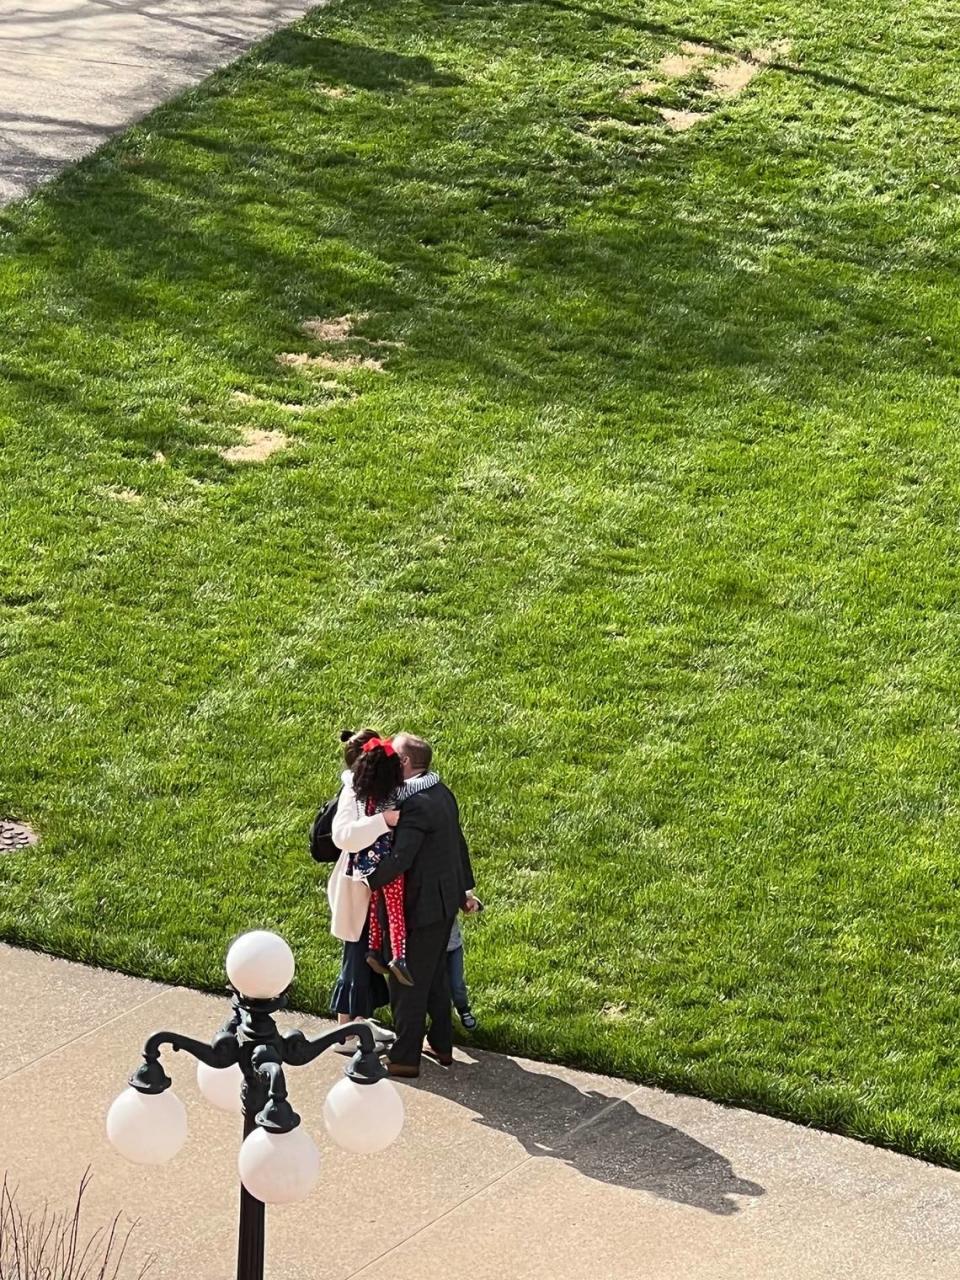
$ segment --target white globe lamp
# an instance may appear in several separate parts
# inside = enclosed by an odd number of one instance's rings
[[[258,1127],[243,1141],[238,1160],[240,1179],[250,1195],[266,1204],[289,1204],[305,1199],[314,1189],[320,1176],[321,1158],[316,1143],[303,1126],[299,1126],[287,1133],[276,1133]]]
[[[289,945],[277,934],[264,930],[256,930],[242,935],[231,946],[226,957],[226,970],[231,985],[241,995],[249,999],[276,999],[292,984],[295,970],[295,960]]]
[[[162,1164],[174,1157],[184,1145],[187,1135],[187,1114],[183,1104],[170,1088],[159,1094],[148,1094],[129,1087],[116,1098],[108,1112],[106,1126],[108,1140],[120,1154],[133,1163],[145,1165]]]
[[[384,1150],[398,1138],[404,1123],[404,1107],[399,1092],[389,1080],[382,1079],[373,1084],[357,1083],[348,1078],[343,1078],[334,1085],[326,1097],[323,1110],[324,1121],[330,1137],[339,1147],[356,1154],[373,1154]]]
[[[206,1100],[217,1109],[237,1115],[242,1114],[242,1096],[243,1074],[238,1064],[234,1063],[228,1067],[219,1069],[198,1061],[197,1072],[197,1083],[201,1093]]]

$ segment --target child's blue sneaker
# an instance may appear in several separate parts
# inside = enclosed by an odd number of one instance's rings
[[[458,1013],[461,1023],[466,1030],[471,1031],[475,1030],[479,1022],[470,1008],[458,1009]]]

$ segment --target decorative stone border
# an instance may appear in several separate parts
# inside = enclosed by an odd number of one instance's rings
[[[39,835],[27,824],[3,818],[0,822],[0,854],[15,852],[39,844]]]

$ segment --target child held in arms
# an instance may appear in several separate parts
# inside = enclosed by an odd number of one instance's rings
[[[392,973],[398,983],[413,987],[414,982],[406,961],[405,879],[402,874],[382,888],[372,891],[369,909],[369,950],[366,959],[371,968],[382,974]],[[398,808],[404,785],[402,764],[390,740],[376,737],[365,742],[359,756],[352,767],[353,787],[359,805],[368,816]],[[381,835],[369,848],[350,854],[348,875],[366,877],[392,852],[393,830]],[[383,934],[379,910],[381,900],[385,906],[389,933],[391,957],[387,962],[383,954]]]

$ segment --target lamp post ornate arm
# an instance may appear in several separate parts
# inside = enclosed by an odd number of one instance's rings
[[[272,1016],[286,1006],[294,959],[285,942],[273,934],[259,932],[242,936],[228,953],[227,968],[233,994],[232,1014],[209,1043],[177,1032],[163,1031],[150,1036],[143,1048],[143,1061],[129,1080],[130,1088],[116,1099],[107,1118],[108,1136],[120,1152],[137,1163],[159,1163],[174,1156],[186,1139],[186,1112],[160,1062],[162,1048],[186,1052],[197,1060],[200,1089],[215,1106],[243,1114],[243,1140],[239,1160],[241,1187],[237,1264],[237,1280],[263,1280],[266,1202],[282,1203],[302,1198],[312,1190],[319,1175],[319,1151],[289,1102],[284,1067],[308,1065],[331,1048],[355,1036],[359,1045],[340,1082],[332,1087],[324,1107],[324,1122],[333,1140],[350,1151],[371,1152],[384,1149],[398,1136],[403,1120],[403,1105],[379,1058],[384,1047],[366,1021],[342,1025],[312,1040],[298,1030],[281,1035]],[[235,952],[255,952],[264,952],[265,977]],[[266,994],[271,985],[279,994]]]
[[[209,1044],[178,1033],[165,1031],[151,1035],[145,1044],[143,1052],[143,1063],[130,1079],[130,1086],[146,1094],[160,1093],[171,1086],[171,1081],[160,1064],[160,1050],[167,1044],[175,1052],[186,1051],[199,1061],[213,1068],[222,1069],[239,1063],[239,1047],[235,1036],[223,1028]]]
[[[359,1051],[346,1069],[346,1076],[358,1083],[373,1082],[382,1078],[376,1039],[370,1024],[364,1021],[341,1026],[312,1040],[297,1029],[280,1036],[280,1050],[283,1063],[292,1066],[305,1066],[312,1062],[330,1048],[354,1036],[359,1040]]]

